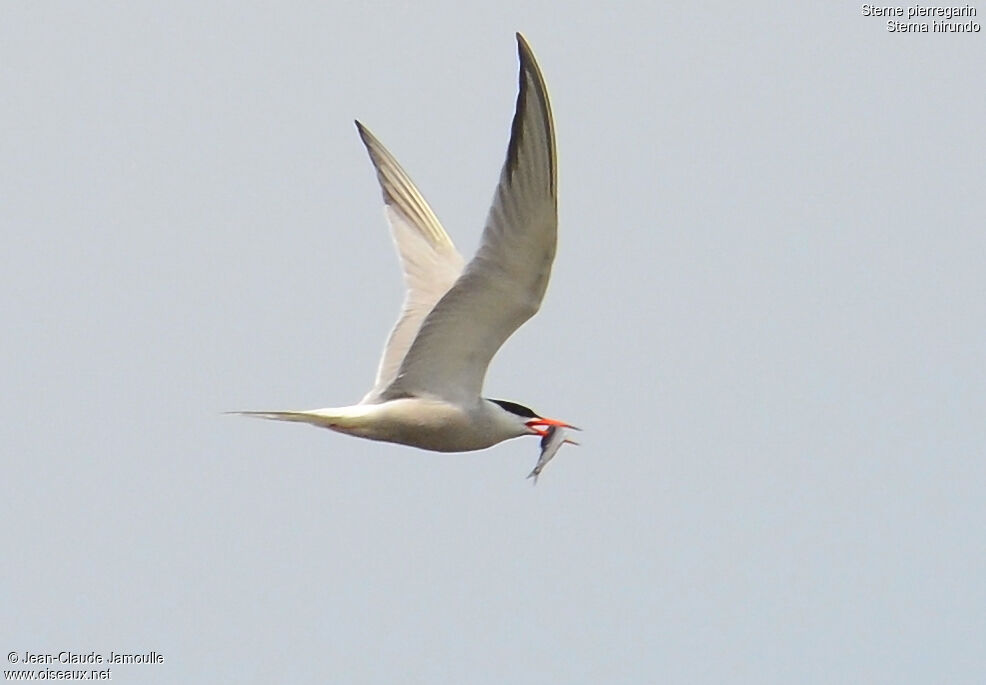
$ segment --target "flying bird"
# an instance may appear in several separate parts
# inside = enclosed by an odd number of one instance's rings
[[[481,394],[488,364],[507,338],[538,311],[544,296],[556,250],[557,220],[557,162],[552,114],[543,76],[527,41],[518,33],[519,89],[506,158],[476,255],[466,264],[426,200],[393,156],[362,123],[354,122],[374,166],[382,191],[386,214],[400,258],[407,290],[402,312],[387,341],[372,389],[356,405],[300,411],[252,411],[235,413],[266,419],[301,422],[364,438],[397,443],[440,452],[461,452],[483,449],[512,438],[528,435],[547,436],[550,427],[576,428],[567,423],[540,415],[526,406],[510,401],[484,398]]]

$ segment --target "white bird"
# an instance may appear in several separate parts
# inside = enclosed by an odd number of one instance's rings
[[[377,173],[393,238],[399,253],[407,289],[403,309],[385,347],[373,388],[354,406],[299,411],[255,411],[235,413],[261,418],[307,423],[363,438],[400,443],[434,451],[457,452],[483,449],[512,438],[528,435],[546,436],[548,426],[575,428],[568,423],[544,417],[518,403],[482,398],[481,391],[489,362],[508,337],[538,311],[548,282],[556,247],[557,219],[556,149],[551,110],[542,74],[527,41],[517,33],[520,67],[519,90],[506,159],[476,256],[466,265],[426,200],[395,159],[363,124],[355,122]]]

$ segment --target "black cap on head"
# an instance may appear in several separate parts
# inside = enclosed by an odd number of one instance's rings
[[[514,402],[502,400],[492,399],[490,401],[498,405],[506,411],[525,418],[534,419],[541,418],[534,411],[527,407]]]

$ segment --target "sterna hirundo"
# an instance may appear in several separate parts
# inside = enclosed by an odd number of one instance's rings
[[[356,126],[377,173],[393,238],[400,257],[407,293],[400,316],[387,341],[372,389],[354,406],[299,411],[253,411],[236,413],[267,419],[302,422],[369,439],[393,442],[441,452],[459,452],[483,449],[512,438],[528,435],[548,436],[551,427],[576,428],[567,423],[542,416],[516,402],[483,398],[481,392],[489,362],[508,337],[537,312],[544,296],[556,250],[557,213],[556,148],[551,109],[542,74],[527,41],[517,33],[520,66],[519,90],[507,154],[476,256],[466,264],[424,197],[387,149],[357,120]]]

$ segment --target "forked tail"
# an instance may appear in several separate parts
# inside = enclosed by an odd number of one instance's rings
[[[321,409],[302,411],[246,411],[226,412],[231,414],[263,419],[306,423],[317,426],[345,432],[350,432],[360,427],[359,414],[350,408],[341,408],[337,409]]]
[[[318,423],[318,420],[322,418],[312,412],[302,411],[239,411],[235,412],[226,412],[229,414],[272,420],[312,423]]]

